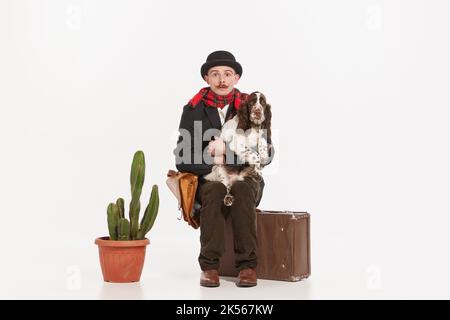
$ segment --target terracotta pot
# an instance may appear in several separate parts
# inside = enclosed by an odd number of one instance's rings
[[[136,282],[140,280],[145,258],[146,246],[150,243],[148,239],[127,241],[119,241],[109,240],[109,237],[96,238],[95,243],[99,248],[99,255],[104,281],[109,282],[125,283],[130,282]]]

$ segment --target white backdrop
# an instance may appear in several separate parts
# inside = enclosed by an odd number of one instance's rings
[[[450,85],[449,3],[443,0],[421,1],[344,0],[340,1],[164,1],[72,0],[34,1],[1,0],[0,5],[0,120],[1,154],[0,177],[2,262],[0,266],[0,298],[112,298],[193,299],[235,298],[310,299],[448,298],[450,258],[448,254],[450,218],[450,99],[447,91]],[[243,92],[264,91],[273,108],[275,160],[265,171],[266,188],[260,209],[309,211],[312,216],[312,277],[296,284],[262,280],[252,291],[237,289],[230,280],[215,290],[200,288],[198,262],[199,234],[179,220],[176,202],[165,186],[165,172],[174,166],[173,154],[182,107],[204,84],[198,69],[213,50],[230,50],[244,67],[243,76],[237,87]],[[133,152],[139,149],[145,151],[147,166],[143,203],[148,198],[152,184],[159,184],[161,200],[159,217],[149,235],[150,241],[141,284],[121,285],[103,284],[94,238],[107,234],[106,205],[120,196],[130,201],[129,174]]]

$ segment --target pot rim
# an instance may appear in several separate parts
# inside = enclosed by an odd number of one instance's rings
[[[117,240],[109,240],[109,236],[106,236],[102,237],[96,238],[95,242],[98,246],[109,247],[142,247],[148,245],[150,242],[148,238],[147,238],[140,240],[129,240],[125,241]]]

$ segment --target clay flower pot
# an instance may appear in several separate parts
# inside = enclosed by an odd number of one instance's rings
[[[150,243],[148,239],[127,241],[117,241],[109,240],[109,237],[96,238],[95,243],[99,248],[99,255],[104,281],[109,282],[125,283],[132,282],[139,282],[144,263],[146,250],[146,246]]]

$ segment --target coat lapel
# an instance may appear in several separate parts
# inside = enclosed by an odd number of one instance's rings
[[[235,108],[234,107],[234,103],[228,107],[227,113],[225,118],[225,122],[233,118],[236,114],[237,113]]]

